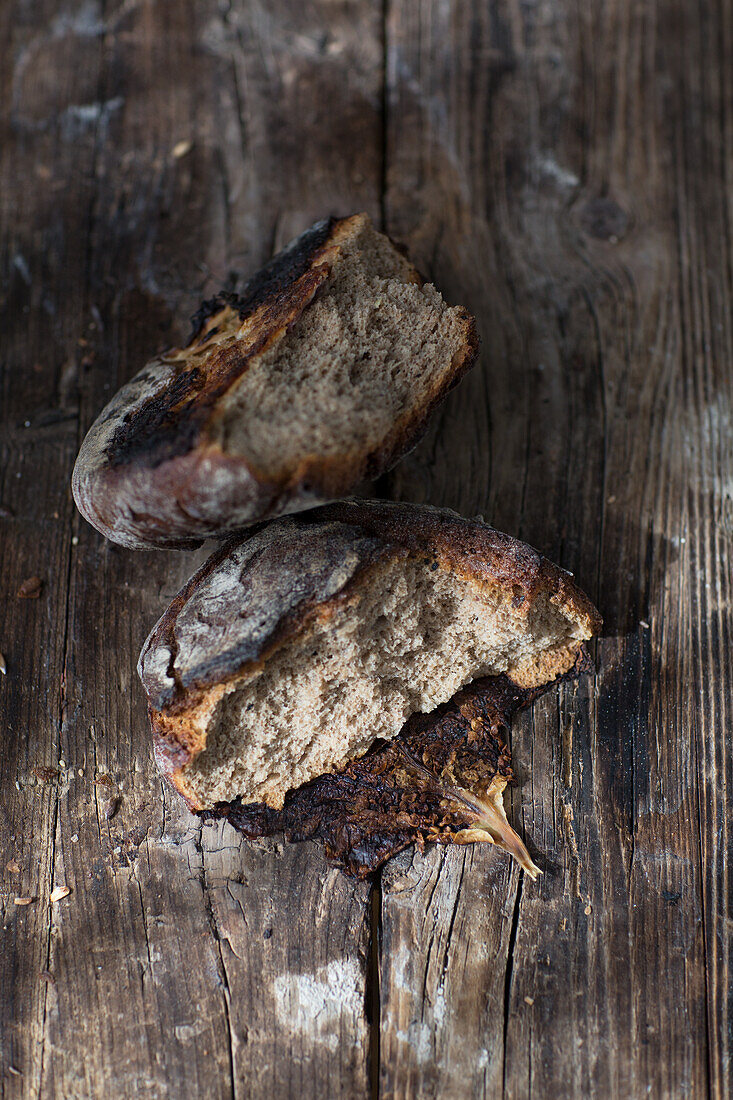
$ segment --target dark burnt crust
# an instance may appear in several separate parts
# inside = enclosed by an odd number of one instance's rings
[[[213,355],[205,371],[199,366],[181,370],[162,390],[151,395],[132,417],[122,419],[105,451],[106,459],[111,469],[139,463],[150,469],[190,452],[196,447],[212,412],[220,398],[246,370],[251,360],[266,350],[276,337],[293,325],[329,274],[329,267],[323,265],[306,271],[281,289],[262,296],[259,306],[264,310],[259,319],[257,337],[243,352],[235,346]]]
[[[581,618],[585,618],[589,635],[598,631],[601,621],[597,611],[567,575],[530,547],[479,522],[467,520],[453,512],[418,505],[381,501],[342,501],[259,526],[243,536],[231,539],[215,552],[174,599],[144,645],[138,668],[151,708],[152,729],[166,760],[170,755],[167,746],[177,755],[166,770],[171,778],[192,756],[180,761],[177,746],[186,739],[185,722],[174,720],[201,704],[212,689],[264,661],[278,647],[304,629],[316,618],[332,614],[341,601],[349,599],[369,570],[397,556],[414,555],[437,568],[442,566],[482,587],[511,586],[516,608],[534,599],[543,589],[565,603]],[[283,587],[283,578],[305,575],[305,566],[310,562],[317,578],[337,569],[342,559],[344,542],[335,547],[332,534],[335,525],[353,531],[352,550],[358,549],[358,560],[347,583],[327,601],[319,600],[313,587],[280,618],[273,632],[254,638],[246,636],[228,649],[221,646],[221,626],[233,611],[228,602],[210,622],[207,660],[182,671],[177,665],[180,644],[175,631],[181,611],[201,586],[239,548],[266,529],[271,542],[267,551],[248,562],[240,574],[241,610],[256,573],[257,581],[275,591]],[[166,687],[147,670],[163,646],[171,654]],[[297,557],[292,554],[294,538],[278,540],[280,531],[303,536]]]
[[[201,333],[207,321],[227,305],[238,312],[240,321],[244,320],[269,298],[276,297],[283,293],[289,285],[298,280],[312,263],[317,253],[323,248],[340,219],[331,216],[323,219],[307,229],[286,248],[281,251],[249,280],[241,293],[234,291],[222,291],[212,298],[203,302],[191,319],[192,331],[186,344],[193,344]]]
[[[467,811],[446,797],[446,789],[459,787],[482,798],[496,774],[513,783],[510,752],[504,740],[514,714],[555,685],[529,690],[518,689],[505,675],[475,681],[430,715],[414,715],[394,741],[376,743],[364,756],[334,773],[324,775],[287,794],[283,808],[277,812],[263,804],[217,803],[213,809],[199,812],[205,823],[223,818],[250,839],[282,833],[290,841],[316,839],[323,843],[327,858],[347,874],[361,879],[367,876],[393,855],[415,842],[421,849],[426,842],[451,843],[472,823]],[[560,679],[570,679],[593,668],[586,652],[582,649],[574,668]]]
[[[155,468],[164,462],[189,453],[196,445],[216,403],[246,369],[250,360],[263,352],[276,335],[293,324],[331,271],[327,264],[318,272],[312,271],[342,220],[330,216],[310,227],[251,278],[241,294],[233,291],[223,291],[203,303],[191,320],[193,330],[185,347],[193,347],[208,321],[227,306],[235,310],[241,323],[264,306],[258,327],[258,338],[243,355],[236,349],[218,357],[204,370],[199,366],[183,370],[161,390],[151,395],[129,420],[123,419],[104,453],[111,468],[142,462],[149,468]]]
[[[444,784],[485,791],[496,774],[512,780],[510,753],[500,733],[511,719],[513,695],[497,682],[477,681],[430,715],[413,715],[394,742],[377,742],[365,755],[333,773],[323,775],[288,793],[282,810],[274,810],[263,804],[242,805],[241,800],[217,803],[213,809],[199,814],[207,822],[222,817],[249,838],[283,833],[290,842],[318,838],[324,845],[327,857],[347,873],[361,878],[409,843],[448,838],[469,824],[457,806],[446,804]],[[436,777],[431,783],[426,772]]]

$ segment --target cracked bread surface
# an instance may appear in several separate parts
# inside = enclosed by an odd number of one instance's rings
[[[400,250],[362,214],[319,222],[284,250],[252,280],[242,295],[224,294],[203,305],[196,318],[189,344],[156,357],[112,399],[89,431],[78,456],[71,483],[81,513],[108,538],[132,548],[191,546],[210,536],[219,537],[267,518],[306,508],[349,491],[363,479],[381,475],[418,441],[430,413],[474,362],[478,344],[473,318],[463,307],[448,307],[434,287],[425,283]]]
[[[139,670],[149,701],[158,763],[195,810],[236,798],[280,808],[288,791],[363,754],[375,739],[392,740],[412,714],[430,712],[477,677],[505,674],[520,687],[532,689],[566,673],[600,622],[596,611],[565,573],[520,542],[453,513],[419,506],[378,502],[344,502],[276,521],[219,549],[179,595],[153,631],[142,652]]]

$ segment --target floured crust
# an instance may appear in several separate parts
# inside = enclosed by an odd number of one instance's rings
[[[512,589],[512,605],[521,617],[541,593],[577,626],[577,638],[507,671],[510,679],[525,691],[535,689],[567,673],[575,664],[584,641],[598,631],[601,621],[597,611],[568,575],[524,543],[448,511],[403,503],[355,501],[335,503],[300,515],[281,518],[246,536],[233,539],[216,551],[173,601],[144,645],[138,668],[148,699],[158,765],[194,808],[202,808],[186,785],[184,769],[205,746],[205,725],[217,702],[232,683],[252,675],[272,653],[294,636],[304,634],[317,621],[327,620],[373,571],[400,557],[414,556],[461,577],[479,590]]]
[[[189,547],[271,517],[309,507],[348,492],[363,479],[380,476],[417,442],[432,411],[474,362],[478,346],[474,320],[465,309],[454,310],[463,331],[462,346],[418,404],[396,420],[388,434],[370,448],[334,455],[311,454],[286,474],[259,469],[242,456],[225,453],[216,437],[216,423],[222,400],[257,358],[276,345],[301,317],[329,277],[344,245],[369,221],[364,214],[318,222],[278,256],[250,282],[243,295],[224,294],[204,304],[194,319],[194,331],[188,345],[157,357],[116,394],[86,435],[71,478],[74,497],[82,514],[109,539],[132,548]],[[235,345],[219,347],[217,341],[224,331],[238,331]],[[404,279],[421,284],[417,271],[404,259]]]

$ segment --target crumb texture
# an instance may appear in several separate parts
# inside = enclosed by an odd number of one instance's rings
[[[311,455],[334,456],[380,449],[402,418],[427,403],[466,346],[465,312],[449,308],[432,285],[420,286],[413,268],[382,234],[377,233],[364,216],[357,231],[344,242],[329,277],[310,306],[281,340],[253,361],[224,400],[215,435],[225,453],[239,456],[269,476],[283,478]]]
[[[232,682],[211,711],[206,730],[206,747],[185,770],[185,784],[202,806],[239,797],[245,802],[264,802],[279,809],[287,791],[362,754],[378,738],[393,739],[413,713],[432,711],[474,678],[502,673],[559,647],[580,643],[584,629],[557,607],[545,593],[517,608],[510,587],[479,588],[425,558],[394,559],[374,567],[348,600],[338,605],[333,615],[289,640],[252,676]]]

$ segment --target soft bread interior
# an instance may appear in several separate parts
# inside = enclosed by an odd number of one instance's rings
[[[379,448],[403,416],[425,403],[466,345],[465,313],[447,306],[433,285],[418,286],[413,268],[382,234],[375,232],[365,216],[356,220],[356,230],[343,242],[329,278],[298,321],[280,341],[250,364],[249,368],[224,399],[215,437],[226,453],[240,456],[272,477],[295,471],[302,460],[314,455],[335,456]]]
[[[589,634],[584,624],[572,620],[544,594],[520,601],[521,590],[508,586],[482,589],[433,562],[412,558],[380,565],[361,582],[354,596],[339,605],[334,613],[279,648],[255,675],[228,685],[205,720],[206,747],[182,772],[185,791],[200,808],[241,796],[244,802],[264,802],[279,809],[287,791],[362,754],[376,738],[394,738],[412,712],[430,712],[475,677],[538,666],[546,680],[568,669],[581,640]]]

